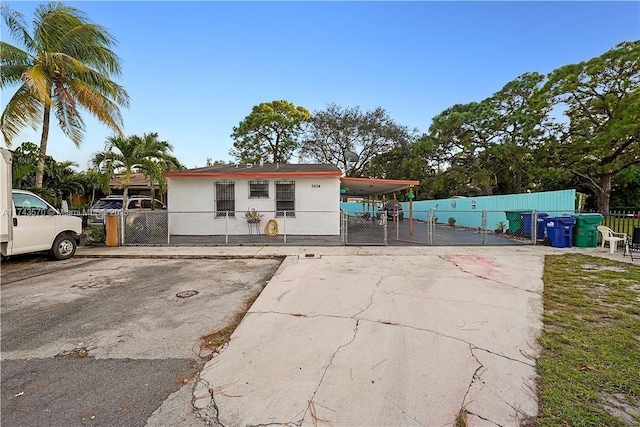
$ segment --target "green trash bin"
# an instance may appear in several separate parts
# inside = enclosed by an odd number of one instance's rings
[[[580,247],[597,247],[598,235],[597,226],[601,225],[603,218],[602,214],[595,213],[593,214],[577,214],[573,215],[576,219],[573,235],[573,246]]]
[[[513,235],[523,235],[523,220],[521,214],[523,212],[530,212],[528,211],[517,210],[519,211],[505,211],[506,216],[509,223],[508,232]]]

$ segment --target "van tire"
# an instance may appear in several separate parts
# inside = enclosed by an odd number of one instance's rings
[[[51,257],[57,260],[64,260],[72,257],[75,253],[77,245],[76,241],[71,235],[64,233],[56,237],[52,247],[49,252]]]

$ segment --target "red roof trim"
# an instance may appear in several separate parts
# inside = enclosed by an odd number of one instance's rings
[[[413,180],[394,180],[388,179],[366,178],[344,177],[340,180],[347,183],[350,182],[355,182],[353,183],[359,182],[363,183],[365,182],[373,184],[387,184],[410,185],[419,185],[421,181]]]
[[[205,172],[166,172],[162,175],[167,178],[222,178],[226,179],[241,178],[305,178],[328,177],[341,177],[341,171],[326,171],[324,172],[249,172],[227,173]]]

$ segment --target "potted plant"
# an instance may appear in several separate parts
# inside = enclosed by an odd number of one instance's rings
[[[507,223],[503,221],[501,221],[496,224],[495,234],[500,234],[504,233],[504,232],[507,227]]]
[[[449,217],[448,219],[448,223],[451,228],[455,228],[456,223],[456,219],[453,217]]]
[[[252,208],[251,210],[247,210],[244,215],[244,217],[247,221],[249,223],[260,223],[264,215]]]

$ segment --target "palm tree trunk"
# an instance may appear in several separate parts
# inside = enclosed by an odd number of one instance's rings
[[[51,106],[45,103],[43,121],[43,126],[40,145],[38,161],[36,175],[36,188],[42,188],[43,182],[46,154],[48,139],[48,135],[50,123],[50,114]]]

